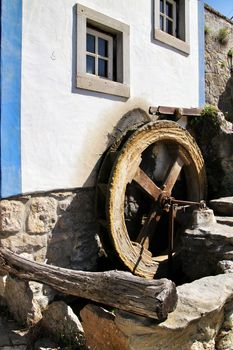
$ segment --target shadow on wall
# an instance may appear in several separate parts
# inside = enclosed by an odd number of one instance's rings
[[[226,119],[232,122],[233,122],[233,72],[227,83],[224,91],[221,96],[220,94],[218,106],[221,111],[225,114]]]
[[[108,134],[106,129],[107,139],[107,143],[105,151],[121,138],[129,130],[134,130],[141,125],[153,120],[153,117],[147,114],[143,109],[139,108],[134,108],[123,115],[118,122]],[[93,180],[95,183],[98,173],[99,169],[101,165],[105,152],[104,152],[97,161],[90,174],[86,180],[83,186],[85,187],[89,187],[93,186]]]
[[[39,193],[34,193],[7,199],[0,202],[1,221],[0,226],[0,246],[7,248],[18,254],[25,254],[30,259],[55,265],[80,270],[94,270],[97,268],[99,253],[98,227],[95,215],[95,187],[84,187],[82,188],[59,190],[53,190],[49,192]],[[109,146],[128,130],[140,124],[150,121],[150,117],[142,110],[138,108],[126,113],[119,121],[108,137]],[[94,171],[96,176],[98,172],[98,164],[96,164]]]

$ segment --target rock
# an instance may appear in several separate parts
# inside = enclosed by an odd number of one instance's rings
[[[1,347],[1,350],[26,350],[28,349],[27,345],[19,345],[15,346],[9,345],[10,346],[5,346]]]
[[[220,275],[208,277],[177,287],[178,295],[178,302],[177,307],[173,312],[169,314],[167,320],[159,324],[157,324],[151,320],[141,317],[140,318],[129,314],[127,316],[117,312],[115,322],[118,327],[128,338],[129,348],[136,350],[189,350],[205,350],[203,349],[215,350],[215,340],[224,318],[224,308],[230,300],[233,300],[233,274]]]
[[[220,331],[217,337],[216,342],[216,349],[219,350],[233,350],[233,304],[232,302],[226,306],[225,314],[225,318]]]
[[[211,208],[214,210],[215,214],[227,216],[232,216],[233,218],[233,197],[222,197],[224,198],[220,198],[212,200],[209,203],[210,208]]]
[[[122,333],[117,326],[114,321],[115,319],[115,315],[101,307],[91,304],[87,304],[81,311],[82,324],[85,332],[86,342],[90,349],[101,350],[117,349],[124,350],[130,350],[129,346],[127,336]]]
[[[25,232],[19,232],[15,234],[1,239],[1,246],[10,250],[18,254],[27,254],[27,258],[34,260],[34,259],[39,262],[44,262],[46,258],[47,251],[48,237],[46,234],[36,235],[29,234]]]
[[[9,319],[9,314],[8,316],[7,312],[2,312],[0,318],[0,349],[2,350],[7,349],[11,350],[13,349],[26,350],[27,346],[29,342],[28,332],[24,329],[21,329],[21,328],[16,322],[12,320],[12,318]]]
[[[21,323],[29,326],[33,325],[39,321],[42,317],[42,310],[47,306],[49,302],[53,297],[53,293],[49,291],[47,286],[43,294],[43,285],[39,283],[35,282],[24,282],[18,279],[11,276],[8,276],[6,281],[5,292],[4,296],[6,300],[7,305],[15,320]]]
[[[192,214],[192,225],[195,227],[199,226],[215,224],[216,223],[216,219],[214,215],[213,210],[206,208],[202,209],[194,210]]]
[[[9,233],[15,233],[21,230],[22,229],[24,214],[24,206],[21,202],[13,200],[2,200],[0,203],[0,231],[2,231],[2,233],[8,232]]]
[[[154,320],[122,311],[116,311],[116,314],[109,312],[98,306],[88,304],[81,311],[81,315],[85,332],[90,349],[100,350],[117,349],[150,350],[232,350],[233,310],[233,272],[225,275],[212,276],[203,278],[177,287],[178,297],[178,303],[176,308],[173,312],[169,314],[167,320],[159,324]]]
[[[54,343],[51,339],[47,338],[42,338],[44,339],[40,339],[36,341],[34,345],[33,350],[57,350],[61,348],[59,347],[58,346],[58,345]]]
[[[28,218],[27,223],[27,231],[30,233],[45,233],[51,231],[54,227],[56,223],[57,219],[57,203],[55,199],[54,198],[46,197],[35,197],[31,199]]]
[[[7,275],[0,275],[0,298],[5,298],[5,289],[7,277]]]
[[[86,223],[78,225],[76,229],[75,226],[67,226],[67,230],[61,230],[54,232],[49,240],[47,252],[46,256],[48,264],[79,270],[92,270],[96,268],[98,255],[98,247],[97,242],[95,237],[97,233],[97,229],[96,224]]]
[[[41,322],[41,327],[57,341],[59,342],[61,341],[67,345],[69,344],[75,346],[84,346],[85,343],[84,332],[82,325],[78,318],[71,309],[72,308],[62,301],[56,301],[49,305],[47,309],[43,313],[43,318]]]
[[[190,280],[192,280],[206,276],[219,273],[218,264],[221,261],[226,260],[233,261],[233,226],[230,226],[217,223],[207,226],[202,226],[191,229],[186,229],[183,235],[182,234],[181,251],[180,255],[182,262],[182,267],[184,272]]]
[[[232,273],[233,271],[233,261],[225,260],[221,261],[219,261],[218,266],[219,269],[219,273]]]
[[[233,226],[233,217],[225,216],[215,216],[217,223],[219,223],[230,226]]]

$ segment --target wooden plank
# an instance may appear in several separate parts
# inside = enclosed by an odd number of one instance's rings
[[[201,114],[203,110],[202,108],[183,108],[183,112],[182,114],[186,116],[190,116],[195,117],[201,116]]]
[[[116,308],[155,319],[162,320],[166,319],[168,313],[174,310],[177,300],[176,286],[173,282],[166,279],[154,280],[150,280],[135,276],[128,272],[117,271],[95,272],[77,271],[34,262],[15,254],[4,248],[0,248],[0,271],[10,273],[24,280],[32,280],[46,284],[63,293],[83,298],[89,299],[102,304],[106,304]]]
[[[150,107],[149,109],[149,113],[152,114],[159,114],[174,115],[175,113],[175,109],[176,111],[177,107],[159,106],[157,107]]]
[[[148,194],[149,196],[155,200],[157,200],[162,191],[149,177],[143,170],[139,167],[134,176],[133,180],[140,186],[142,190]]]
[[[183,166],[183,160],[178,156],[176,160],[173,164],[170,170],[163,187],[164,187],[164,192],[166,192],[167,196],[170,196],[173,188],[177,180]]]
[[[143,245],[144,248],[149,249],[149,245],[154,233],[155,233],[156,227],[161,217],[161,216],[157,211],[157,205],[155,204],[152,208],[148,215],[148,216],[136,240],[138,242],[142,245]]]
[[[202,110],[204,109],[200,108],[189,108],[173,107],[163,106],[160,106],[156,107],[151,107],[149,108],[149,112],[150,114],[165,115],[174,115],[179,117],[180,116],[185,116],[196,117],[201,116]]]

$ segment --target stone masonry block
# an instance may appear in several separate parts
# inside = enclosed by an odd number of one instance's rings
[[[31,201],[29,211],[29,215],[27,221],[27,231],[30,233],[45,233],[51,231],[54,227],[57,221],[57,203],[55,199],[54,198],[42,197],[36,197],[31,199]]]
[[[211,225],[216,223],[216,219],[215,217],[212,209],[203,209],[199,210],[194,210],[192,216],[192,223],[194,227],[199,226],[206,226]]]
[[[0,231],[4,232],[13,233],[17,232],[21,230],[23,224],[24,210],[24,206],[21,202],[13,200],[2,200],[0,203]]]
[[[27,254],[28,259],[34,259],[39,262],[44,262],[46,255],[47,244],[48,238],[46,234],[36,235],[29,234],[24,232],[19,232],[9,237],[3,238],[1,240],[1,246],[10,250],[18,254]]]

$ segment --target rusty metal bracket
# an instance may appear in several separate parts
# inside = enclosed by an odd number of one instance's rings
[[[183,206],[197,206],[201,209],[207,209],[206,204],[204,200],[198,202],[192,201],[176,200],[175,198],[171,197],[165,197],[162,202],[163,210],[169,212],[169,218],[168,239],[168,260],[169,274],[172,275],[173,265],[173,260],[172,262],[173,257],[174,245],[174,219],[176,215],[176,210],[178,210],[180,205]]]

